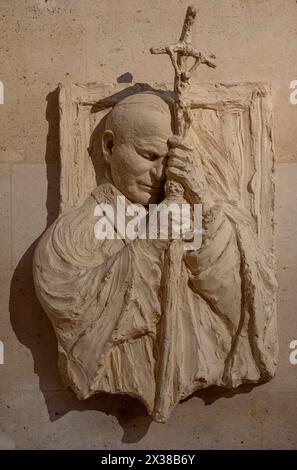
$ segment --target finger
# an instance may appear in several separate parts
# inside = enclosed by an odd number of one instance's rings
[[[173,147],[168,150],[168,155],[178,155],[182,157],[189,157],[193,155],[193,151],[188,149],[187,150],[177,147]]]
[[[183,171],[177,168],[173,167],[169,167],[167,168],[166,169],[166,175],[167,179],[171,179],[175,181],[179,182],[182,184],[187,180],[186,176]]]
[[[169,151],[167,157],[167,164],[172,159],[176,159],[183,163],[184,165],[188,165],[189,166],[193,165],[194,160],[191,151],[190,153],[183,151],[179,149],[173,149]]]
[[[179,148],[186,151],[190,151],[193,150],[193,146],[182,137],[180,136],[175,135],[168,139],[167,144],[169,149],[174,148]]]
[[[183,170],[188,173],[189,173],[190,169],[189,168],[185,163],[184,159],[182,159],[178,157],[169,157],[167,161],[167,167],[176,168],[182,170]]]

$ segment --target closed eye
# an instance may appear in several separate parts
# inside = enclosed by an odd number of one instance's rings
[[[149,160],[152,160],[153,161],[158,159],[162,157],[161,156],[155,153],[146,153],[142,154],[143,157]]]
[[[160,158],[164,158],[167,155],[162,155],[157,153],[153,151],[147,151],[140,149],[138,149],[136,148],[137,153],[144,158],[148,160],[154,161],[160,159]]]

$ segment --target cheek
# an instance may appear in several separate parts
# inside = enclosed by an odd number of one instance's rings
[[[123,147],[119,146],[115,148],[110,161],[111,174],[115,183],[119,182],[119,181],[127,179],[131,173],[129,161],[128,156],[128,151]]]
[[[139,176],[144,174],[150,171],[151,167],[151,162],[146,160],[135,152],[135,150],[124,146],[119,146],[115,150],[111,162],[111,170],[113,178],[120,179],[125,179],[126,183],[133,181]]]

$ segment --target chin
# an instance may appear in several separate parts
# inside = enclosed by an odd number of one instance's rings
[[[139,199],[142,199],[138,202],[143,205],[146,206],[150,204],[159,204],[162,200],[162,194],[154,194],[146,193]]]
[[[156,202],[152,200],[151,195],[145,195],[141,196],[135,197],[133,202],[137,204],[140,204],[144,206],[155,203]]]
[[[132,203],[139,204],[146,206],[150,204],[157,204],[161,202],[164,198],[163,191],[160,191],[160,193],[153,193],[145,191],[138,192],[132,193],[132,191],[129,195],[127,194],[126,196]]]

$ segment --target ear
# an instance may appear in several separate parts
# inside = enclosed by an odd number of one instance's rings
[[[114,133],[110,130],[106,130],[103,135],[102,138],[102,153],[106,163],[109,163],[112,155],[115,142],[115,137]]]

